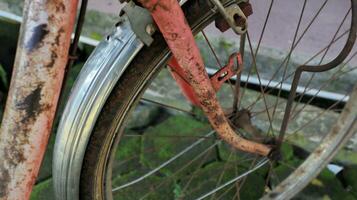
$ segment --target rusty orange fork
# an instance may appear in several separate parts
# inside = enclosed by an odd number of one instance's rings
[[[198,103],[203,110],[213,128],[223,140],[236,148],[246,152],[257,154],[263,156],[268,156],[271,151],[269,146],[251,141],[238,136],[231,127],[216,97],[216,93],[207,74],[203,61],[198,48],[195,42],[193,34],[186,20],[182,10],[179,4],[176,0],[139,0],[140,3],[149,10],[153,18],[164,37],[177,63],[175,64],[176,70],[181,71],[180,76],[191,86]]]

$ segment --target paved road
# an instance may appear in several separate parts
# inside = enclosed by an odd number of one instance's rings
[[[262,43],[263,46],[278,49],[285,51],[291,47],[298,20],[305,0],[275,0],[273,5],[271,14]],[[350,0],[329,0],[314,23],[305,35],[296,49],[297,54],[311,55],[317,52],[328,44],[332,38],[350,6]],[[250,0],[253,6],[254,14],[249,19],[249,31],[253,41],[258,41],[269,6],[271,1],[265,0]],[[118,0],[104,0],[100,1],[94,0],[89,0],[89,8],[100,11],[115,14],[117,13],[121,6]],[[325,0],[311,0],[306,2],[306,6],[302,20],[301,27],[298,35],[301,35],[302,31],[309,23],[320,7],[324,4]],[[326,61],[336,56],[340,51],[345,41],[341,39],[335,46],[332,46],[327,57]],[[208,27],[207,32],[212,36],[217,36],[221,33],[213,27]],[[228,32],[223,35],[229,39],[235,39],[236,35],[232,32]],[[343,33],[349,26],[349,16],[340,32]],[[352,63],[357,65],[357,58],[355,58]]]

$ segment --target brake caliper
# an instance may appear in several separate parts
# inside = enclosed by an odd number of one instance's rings
[[[221,14],[215,21],[215,26],[222,32],[224,32],[231,28],[238,34],[241,34],[246,32],[247,28],[247,17],[253,14],[253,10],[251,4],[248,2],[240,2],[242,3],[232,5],[227,7],[223,10],[219,10]],[[211,1],[215,2],[214,0]]]

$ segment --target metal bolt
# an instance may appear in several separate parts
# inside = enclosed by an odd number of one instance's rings
[[[152,24],[148,24],[146,27],[146,32],[150,35],[152,35],[156,30],[155,26]]]
[[[222,16],[219,16],[215,21],[215,26],[222,32],[224,32],[231,28],[230,26]],[[253,10],[251,4],[247,2],[242,2],[238,4],[238,5],[246,17],[247,17],[253,14]],[[245,19],[237,13],[233,17],[235,24],[235,25],[241,27],[243,31],[244,30],[246,29],[245,25],[246,23],[246,19]]]

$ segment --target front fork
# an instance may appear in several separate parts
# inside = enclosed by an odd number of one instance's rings
[[[183,12],[177,0],[139,0],[142,4],[142,5],[148,9],[166,41],[175,59],[175,60],[168,64],[175,65],[176,71],[180,71],[180,76],[194,92],[192,95],[194,100],[193,102],[201,107],[212,126],[223,140],[236,148],[246,152],[267,156],[271,152],[271,148],[266,145],[247,140],[237,135],[230,125],[228,120],[225,115],[222,108],[216,98],[216,92],[208,76],[201,56],[198,48],[195,42],[191,29],[187,23]]]

